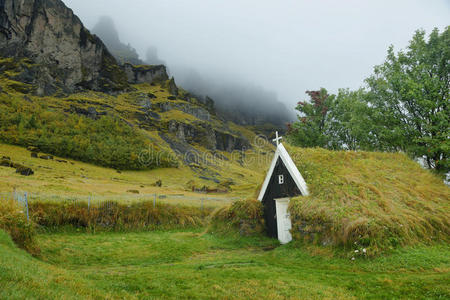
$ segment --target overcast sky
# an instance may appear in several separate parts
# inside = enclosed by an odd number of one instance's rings
[[[170,66],[180,65],[191,66],[205,76],[217,81],[227,77],[240,79],[276,92],[279,99],[292,108],[298,101],[306,98],[304,91],[324,87],[333,92],[342,87],[357,88],[363,84],[363,79],[372,73],[373,66],[384,60],[388,46],[392,43],[397,50],[406,47],[415,30],[422,28],[429,32],[435,27],[442,29],[450,24],[450,0],[257,0],[63,0],[81,19],[87,28],[92,28],[100,16],[107,15],[114,19],[122,41],[135,47],[143,58],[148,45],[157,47],[160,57]]]

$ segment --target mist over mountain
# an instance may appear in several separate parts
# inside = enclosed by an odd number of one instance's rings
[[[144,63],[140,59],[138,54],[136,50],[129,44],[125,44],[120,41],[119,35],[114,22],[112,18],[108,16],[101,16],[97,24],[92,28],[91,32],[99,36],[120,64],[129,63],[137,65]]]
[[[156,47],[152,46],[148,47],[147,49],[144,63],[151,65],[162,65],[160,64],[166,65],[166,63],[165,61],[160,59],[158,55],[158,51]]]
[[[276,93],[241,79],[238,74],[226,75],[218,73],[203,74],[196,70],[195,65],[182,65],[166,62],[159,57],[157,47],[153,45],[148,47],[146,53],[146,57],[142,60],[132,45],[121,42],[118,31],[113,19],[108,16],[103,16],[98,20],[97,24],[93,27],[92,32],[101,38],[110,51],[120,63],[159,65],[163,64],[169,66],[169,73],[174,76],[177,83],[197,97],[206,102],[206,98],[214,100],[216,108],[220,115],[226,119],[241,125],[257,125],[270,124],[282,127],[288,122],[292,121],[296,117],[292,110],[287,108],[284,103],[278,101]]]
[[[217,110],[227,119],[241,125],[262,125],[268,123],[279,126],[284,127],[286,123],[291,121],[295,118],[295,114],[285,106],[285,104],[277,100],[277,96],[274,91],[270,91],[251,83],[244,81],[237,76],[233,79],[222,74],[210,74],[204,75],[193,68],[179,65],[176,65],[169,68],[179,84],[197,96],[208,97],[212,98],[215,102]]]

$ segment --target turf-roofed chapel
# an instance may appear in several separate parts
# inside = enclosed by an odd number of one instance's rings
[[[449,206],[450,192],[440,178],[402,153],[391,153],[352,151],[333,151],[316,148],[301,148],[279,144],[273,160],[258,198],[264,206],[267,234],[273,237],[278,237],[282,243],[289,242],[291,238],[298,240],[305,240],[323,245],[358,245],[371,249],[375,253],[382,249],[403,245],[443,240],[449,237],[450,204]]]

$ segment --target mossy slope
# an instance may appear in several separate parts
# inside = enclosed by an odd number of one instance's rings
[[[254,139],[255,134],[244,128],[223,121],[204,103],[193,97],[181,88],[177,88],[177,96],[172,95],[168,82],[134,84],[130,90],[117,95],[85,90],[70,94],[62,90],[56,91],[54,95],[41,97],[35,95],[35,87],[26,80],[29,76],[35,76],[28,71],[36,66],[26,59],[0,58],[0,68],[3,72],[0,76],[0,141],[21,146],[36,146],[44,152],[112,168],[123,169],[152,169],[160,167],[169,167],[192,163],[183,157],[186,152],[195,153],[197,163],[208,165],[220,163],[227,165],[226,159],[214,162],[207,158],[206,151],[223,158],[227,156],[228,151],[240,149],[240,145],[247,149],[251,148],[250,142]],[[213,177],[203,172],[202,177]],[[144,156],[149,152],[152,156]],[[216,144],[221,148],[216,150]]]

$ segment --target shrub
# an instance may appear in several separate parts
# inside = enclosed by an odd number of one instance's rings
[[[246,200],[241,200],[235,202],[229,206],[220,209],[215,212],[212,217],[211,227],[210,230],[221,233],[227,233],[234,230],[238,230],[240,235],[245,236],[250,236],[260,234],[265,230],[264,224],[263,209],[261,202],[253,199]]]
[[[39,248],[36,243],[35,238],[35,231],[32,223],[28,221],[24,213],[18,205],[16,201],[12,200],[6,200],[1,202],[0,209],[0,228],[8,233],[11,237],[14,242],[21,248],[25,250],[34,255],[39,254]]]

